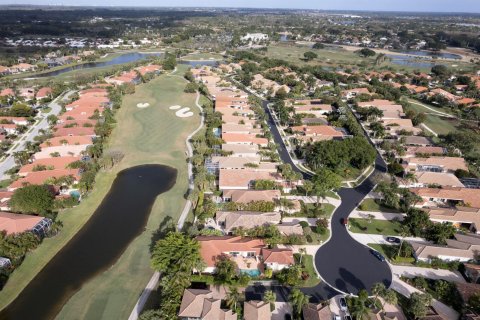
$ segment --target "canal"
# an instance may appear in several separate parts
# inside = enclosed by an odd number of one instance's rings
[[[176,181],[177,173],[176,169],[160,165],[144,165],[134,167],[121,171],[114,181],[110,190],[90,219],[68,244],[58,252],[9,306],[0,312],[0,320],[54,319],[63,306],[89,279],[111,267],[122,254],[132,240],[143,232],[153,205],[158,195],[167,191],[173,187]]]

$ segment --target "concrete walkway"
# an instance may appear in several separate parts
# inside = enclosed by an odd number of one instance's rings
[[[464,283],[466,282],[462,275],[457,271],[453,271],[442,269],[437,269],[409,266],[391,265],[392,272],[396,275],[405,277],[409,278],[413,278],[418,276],[430,279],[441,280],[445,280],[451,282],[459,282]]]
[[[421,291],[408,284],[401,280],[396,276],[394,275],[392,282],[391,288],[406,297],[410,297],[411,293],[417,292],[422,293]],[[459,318],[459,313],[450,307],[444,304],[437,300],[433,299],[431,304],[435,309],[438,313],[442,314],[445,318],[450,320],[454,320]]]
[[[379,212],[375,212],[365,211],[353,210],[349,217],[354,218],[359,218],[366,219],[371,215],[375,217],[372,219],[381,220],[392,220],[396,219],[400,221],[404,219],[405,215],[406,214],[397,213]]]

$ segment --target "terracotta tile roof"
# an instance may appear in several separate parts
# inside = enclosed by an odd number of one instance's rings
[[[262,251],[263,261],[266,263],[277,263],[281,265],[293,265],[294,263],[293,252],[291,249],[283,249],[277,248],[273,249],[269,249],[263,248]]]
[[[51,158],[39,159],[30,164],[28,164],[20,168],[19,173],[20,175],[24,175],[33,171],[34,168],[39,165],[43,165],[48,167],[52,167],[54,169],[50,169],[48,170],[59,169],[66,169],[67,165],[73,162],[80,160],[80,157],[53,157],[55,158]]]
[[[360,102],[359,101],[358,106],[363,108],[364,107],[387,107],[392,105],[396,105],[396,103],[392,101],[383,99],[373,99],[375,100],[364,102]]]
[[[446,157],[435,157],[421,158],[415,157],[409,158],[405,160],[409,167],[414,168],[420,165],[423,166],[438,166],[443,168],[449,171],[454,171],[458,169],[469,170],[464,158],[458,157],[450,157],[444,156]]]
[[[222,150],[227,151],[232,151],[234,155],[237,154],[257,154],[259,150],[259,149],[258,145],[251,145],[231,144],[222,144]]]
[[[244,319],[247,320],[267,320],[271,319],[270,303],[262,301],[258,301],[252,300],[253,301],[244,302]]]
[[[50,139],[42,143],[40,146],[42,148],[52,147],[66,145],[83,145],[92,144],[92,140],[91,137],[83,136],[58,136]]]
[[[450,173],[436,172],[422,171],[424,172],[415,172],[414,174],[416,178],[418,183],[425,185],[438,185],[444,187],[444,186],[451,187],[465,187],[456,176]]]
[[[153,65],[142,66],[135,69],[142,75],[142,76],[148,74],[146,73],[150,73],[160,71],[163,69],[162,66],[158,65],[151,64]]]
[[[449,200],[458,201],[463,201],[467,205],[471,207],[480,208],[480,198],[478,189],[458,188],[410,188],[411,191],[417,194],[422,197],[427,198],[445,199]]]
[[[476,102],[476,100],[471,98],[463,98],[456,101],[456,103],[460,105],[467,105],[472,104]]]
[[[259,138],[255,136],[257,135],[251,134],[246,134],[228,133],[224,133],[222,134],[222,138],[227,144],[230,143],[244,143],[262,145],[267,145],[268,143],[268,139],[264,138]]]
[[[52,94],[52,88],[48,87],[43,87],[39,89],[36,95],[37,99],[39,99],[47,97],[47,96]]]
[[[260,156],[244,157],[239,157],[229,156],[227,157],[215,156],[211,158],[211,162],[213,163],[217,163],[219,169],[242,169],[249,168],[244,165],[248,164],[254,164],[259,165],[260,161]]]
[[[201,247],[200,250],[200,254],[208,267],[215,267],[215,262],[218,256],[231,252],[255,252],[255,255],[260,255],[262,249],[265,245],[264,241],[260,239],[244,238],[237,236],[200,236],[196,238],[199,242]]]
[[[301,126],[294,126],[290,128],[295,132],[301,132],[305,134],[305,136],[320,136],[339,137],[343,137],[344,135],[342,131],[336,129],[335,127],[327,125],[320,125],[308,126],[305,125]]]
[[[412,147],[407,147],[406,152],[406,154],[414,155],[419,154],[431,154],[436,155],[445,154],[445,149],[441,147],[428,146],[424,147],[418,146],[410,146]]]
[[[25,232],[30,230],[41,221],[45,218],[44,217],[22,214],[17,214],[6,212],[0,212],[0,231],[4,230],[8,235],[12,234]]]
[[[95,136],[95,131],[94,127],[72,127],[68,128],[59,128],[53,133],[54,137],[67,136]]]
[[[248,189],[249,184],[257,180],[269,180],[279,182],[283,181],[280,174],[273,173],[269,172],[250,170],[245,169],[239,170],[220,169],[219,174],[219,186],[220,190],[229,189],[241,188]]]
[[[15,91],[14,93],[13,89],[9,88],[6,88],[0,91],[0,96],[15,96]]]
[[[20,188],[26,185],[40,185],[44,183],[51,178],[59,178],[65,176],[73,176],[77,181],[79,178],[78,169],[55,169],[57,170],[39,171],[35,172],[31,172],[25,177],[19,179],[15,181],[9,186],[9,190],[14,189]]]
[[[273,202],[279,199],[282,193],[278,190],[223,190],[223,198],[231,198],[231,202],[244,203],[249,203],[253,201],[262,201]]]

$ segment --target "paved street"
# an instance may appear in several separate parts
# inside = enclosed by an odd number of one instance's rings
[[[52,109],[47,113],[40,113],[40,120],[37,120],[35,124],[25,133],[18,139],[14,143],[12,148],[8,151],[8,155],[0,164],[0,180],[8,179],[9,175],[4,173],[15,166],[15,163],[13,155],[16,152],[23,151],[25,147],[25,143],[29,141],[33,142],[35,137],[39,135],[39,131],[43,129],[44,130],[50,128],[47,119],[48,115],[57,115],[61,112],[61,107],[58,103],[61,99],[65,101],[74,91],[70,91],[63,95],[63,94],[58,97],[49,104],[49,107]]]

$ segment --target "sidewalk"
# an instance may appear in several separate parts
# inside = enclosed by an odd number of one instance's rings
[[[357,241],[365,245],[370,244],[368,243],[384,244],[388,244],[392,244],[386,241],[386,236],[382,235],[357,233],[349,232],[352,237]],[[422,238],[416,237],[405,237],[404,240],[409,241],[413,241],[421,243],[429,243],[429,242]]]
[[[398,213],[380,212],[376,212],[353,210],[349,217],[354,218],[360,218],[367,219],[369,215],[373,215],[375,217],[372,219],[381,220],[391,220],[396,219],[401,221],[404,219],[405,215],[406,214]]]
[[[410,297],[411,294],[415,292],[421,292],[421,291],[408,284],[401,280],[396,276],[394,275],[392,282],[391,288],[406,297]],[[431,304],[435,309],[439,313],[443,315],[446,319],[450,319],[454,320],[459,318],[459,314],[453,309],[437,300],[433,299]]]
[[[451,282],[459,282],[464,283],[466,282],[462,275],[457,271],[453,271],[442,269],[437,269],[417,267],[411,266],[391,265],[391,267],[393,274],[410,278],[416,277],[418,276],[430,279],[441,280],[445,280]]]

